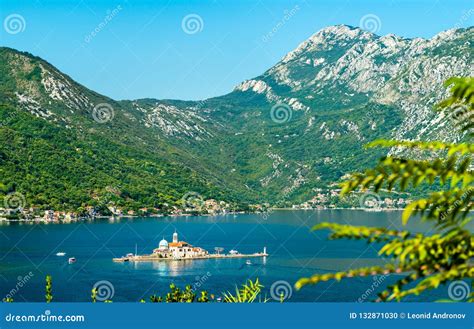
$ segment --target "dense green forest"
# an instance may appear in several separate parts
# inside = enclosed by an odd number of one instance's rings
[[[211,183],[204,180],[188,168],[177,163],[170,164],[164,163],[150,154],[145,154],[132,147],[122,145],[114,141],[89,135],[78,136],[73,130],[67,130],[3,104],[0,108],[0,118],[4,124],[0,129],[0,171],[2,179],[0,186],[0,193],[5,195],[15,191],[23,194],[29,205],[34,205],[44,209],[76,210],[81,207],[106,205],[112,202],[116,205],[135,210],[141,207],[150,207],[163,208],[163,204],[176,205],[187,191],[195,191],[209,198],[224,199],[232,199],[231,194],[225,195]]]

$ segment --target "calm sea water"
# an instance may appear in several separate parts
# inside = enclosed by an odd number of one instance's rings
[[[95,283],[106,279],[114,286],[113,302],[135,302],[154,294],[165,295],[171,282],[183,287],[187,284],[192,284],[218,296],[221,292],[234,289],[248,279],[258,278],[265,287],[265,294],[271,299],[271,286],[279,292],[285,291],[289,301],[322,302],[356,301],[360,298],[367,301],[374,299],[379,288],[398,280],[400,276],[356,278],[343,281],[339,283],[330,282],[304,288],[300,291],[290,290],[281,280],[288,282],[292,286],[299,278],[316,273],[323,273],[385,263],[377,255],[378,245],[352,240],[329,240],[327,231],[310,232],[312,226],[323,221],[385,227],[401,229],[401,212],[368,212],[352,210],[326,210],[322,211],[276,211],[266,219],[259,214],[231,215],[224,216],[140,218],[113,220],[99,220],[92,222],[64,224],[25,224],[13,223],[0,225],[0,293],[1,299],[14,289],[14,301],[43,301],[45,275],[52,275],[54,301],[81,302],[90,300],[91,290]],[[265,258],[252,258],[252,265],[246,265],[246,259],[222,259],[142,263],[114,263],[111,259],[135,251],[136,244],[139,254],[151,253],[163,237],[169,241],[175,229],[179,233],[180,239],[213,252],[215,246],[227,250],[235,249],[242,253],[250,253],[261,251],[265,245],[270,256]],[[422,297],[406,299],[410,301],[429,301],[447,298],[447,287],[445,286]],[[427,232],[430,226],[413,221],[408,227],[413,230]],[[17,284],[31,272],[32,276],[21,288]],[[66,262],[69,257],[77,257],[77,262],[70,265]],[[57,257],[56,252],[67,252],[65,257]]]

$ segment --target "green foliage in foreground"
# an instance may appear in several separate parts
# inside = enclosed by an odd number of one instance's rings
[[[200,297],[196,298],[196,292],[193,290],[191,285],[187,285],[183,291],[173,283],[170,286],[170,292],[168,292],[164,298],[162,296],[152,295],[149,300],[153,303],[159,303],[164,301],[167,303],[182,303],[203,302],[209,302],[208,294],[207,291],[200,291]]]
[[[319,275],[300,279],[296,284],[297,290],[306,285],[329,280],[338,280],[359,276],[399,273],[404,277],[379,294],[378,301],[402,300],[406,296],[421,294],[426,291],[455,280],[465,280],[474,277],[474,240],[473,235],[465,226],[471,221],[470,212],[473,208],[474,178],[471,162],[474,151],[474,145],[470,143],[450,144],[440,142],[396,141],[381,140],[370,144],[369,147],[395,147],[417,149],[428,153],[428,160],[419,160],[394,156],[388,156],[381,159],[376,167],[354,175],[342,185],[342,195],[359,190],[365,190],[371,188],[376,192],[384,187],[390,191],[397,185],[402,192],[411,185],[415,188],[423,183],[428,183],[436,189],[426,197],[415,201],[405,208],[402,217],[403,225],[414,215],[419,215],[421,220],[433,222],[434,226],[432,232],[423,233],[389,230],[382,228],[322,223],[315,226],[313,230],[328,229],[332,230],[331,239],[347,238],[386,242],[379,251],[379,255],[390,260],[389,265],[354,269],[342,272]],[[441,103],[440,108],[452,117],[470,139],[472,135],[474,108],[474,78],[454,78],[447,81],[447,86],[451,86],[451,97]],[[474,301],[474,296],[471,292],[468,301]]]
[[[257,278],[255,282],[253,282],[250,280],[240,288],[236,288],[235,294],[229,293],[231,292],[224,293],[224,302],[231,303],[252,303],[256,301],[260,294],[263,287]],[[258,302],[265,302],[268,300],[266,299],[259,299]]]
[[[96,301],[97,295],[97,289],[95,288],[94,287],[91,291],[91,298],[93,303],[97,302]]]
[[[462,131],[467,131],[467,132],[471,138],[473,136],[474,122],[474,77],[463,78],[453,77],[446,82],[446,86],[452,86],[451,91],[452,95],[439,104],[439,109],[455,119],[461,127]]]
[[[167,303],[191,303],[193,302],[206,303],[210,302],[209,293],[206,291],[195,292],[191,285],[187,285],[183,291],[173,283],[170,286],[170,292],[167,293],[165,297],[153,295],[149,298],[152,303],[160,303],[164,301]],[[224,297],[223,302],[228,303],[250,303],[258,301],[261,302],[266,302],[267,300],[258,299],[259,296],[263,287],[257,278],[255,281],[249,280],[239,288],[236,288],[235,295],[229,292],[223,293]],[[210,298],[214,299],[213,294]],[[140,301],[144,303],[144,300]]]
[[[45,299],[46,297],[46,302],[49,303],[51,302],[53,298],[52,291],[52,278],[49,274],[47,277],[46,275],[46,287],[45,292],[46,290]]]
[[[196,292],[191,285],[187,285],[183,291],[173,283],[170,283],[170,290],[164,297],[155,294],[150,297],[150,302],[155,303],[159,303],[163,302],[170,303],[191,303],[195,302],[202,303],[206,303],[211,302],[210,296],[213,300],[215,295],[211,295],[206,291]],[[235,295],[229,292],[223,293],[224,298],[222,302],[229,303],[241,303],[264,302],[268,300],[259,298],[263,287],[257,278],[255,281],[249,280],[239,288],[236,288]],[[45,298],[47,303],[49,303],[53,300],[52,289],[52,277],[47,274],[46,279]],[[93,303],[97,303],[97,288],[93,288],[91,291],[91,299]],[[4,298],[2,302],[11,303],[13,302],[13,298]],[[113,300],[105,300],[104,303],[111,303]],[[144,298],[139,302],[145,303]]]

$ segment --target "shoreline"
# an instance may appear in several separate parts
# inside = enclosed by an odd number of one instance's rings
[[[349,208],[340,207],[328,208],[330,207],[322,208],[279,208],[275,207],[277,208],[270,208],[271,210],[286,211],[295,211],[318,210],[316,211],[323,210],[354,210],[370,212],[380,212],[397,211],[401,211],[405,209],[403,208],[365,208],[361,207]]]
[[[269,208],[269,210],[265,212],[233,212],[217,214],[175,214],[165,215],[157,214],[141,216],[139,215],[131,215],[95,216],[94,218],[86,217],[82,217],[75,219],[65,221],[63,220],[49,221],[45,220],[41,217],[36,217],[32,219],[8,219],[4,217],[0,217],[0,222],[17,222],[22,223],[65,224],[80,222],[85,222],[97,220],[111,219],[116,220],[122,219],[145,218],[163,218],[186,217],[212,217],[232,215],[241,215],[250,214],[263,215],[277,211],[316,211],[339,210],[347,210],[371,212],[382,212],[403,211],[405,208],[360,208],[362,207],[354,208],[348,208],[337,207],[333,208],[309,208],[305,209],[285,208]]]

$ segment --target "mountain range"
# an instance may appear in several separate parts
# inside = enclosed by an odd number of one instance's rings
[[[113,203],[127,208],[158,207],[182,203],[183,196],[196,192],[204,199],[212,198],[240,205],[263,203],[285,206],[310,199],[318,189],[325,189],[338,183],[345,174],[373,165],[379,157],[399,150],[365,149],[364,145],[378,138],[459,141],[464,136],[453,130],[452,122],[432,108],[448,93],[442,83],[451,76],[474,76],[474,28],[448,30],[428,39],[409,39],[391,35],[379,36],[355,27],[340,25],[325,28],[314,34],[262,75],[240,83],[229,94],[200,101],[143,99],[118,101],[99,94],[81,85],[45,61],[28,53],[4,47],[0,48],[0,197],[16,192],[24,196],[26,204],[46,208],[75,210],[84,206]]]

